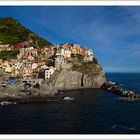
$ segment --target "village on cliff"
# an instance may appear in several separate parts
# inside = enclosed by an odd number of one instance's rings
[[[34,46],[30,45],[26,42],[22,42],[15,45],[4,44],[0,43],[0,52],[17,52],[17,54],[15,58],[4,59],[0,58],[0,70],[8,74],[8,78],[7,76],[6,79],[0,79],[0,85],[15,84],[16,84],[17,79],[22,81],[25,82],[30,83],[34,82],[34,84],[39,83],[37,84],[41,84],[41,82],[45,80],[49,80],[51,76],[55,71],[57,69],[67,67],[69,62],[77,56],[81,57],[84,63],[94,62],[93,61],[93,51],[90,49],[81,48],[80,45],[76,44],[67,44],[69,43],[52,46],[54,45],[49,45],[42,48],[38,48]]]

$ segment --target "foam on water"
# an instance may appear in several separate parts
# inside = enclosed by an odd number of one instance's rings
[[[136,131],[136,128],[135,127],[131,127],[120,125],[116,125],[116,124],[112,126],[112,129],[119,128],[126,129],[127,130]]]

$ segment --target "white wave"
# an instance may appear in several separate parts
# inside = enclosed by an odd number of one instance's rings
[[[113,129],[118,128],[126,129],[127,130],[136,131],[136,128],[134,127],[129,127],[121,125],[116,125],[116,124],[112,126]]]
[[[69,96],[65,97],[64,96],[63,100],[71,101],[75,99],[72,97],[67,97]]]
[[[5,105],[16,104],[16,102],[2,101],[4,102],[0,102],[0,105],[5,106]]]
[[[124,84],[119,84],[120,86],[124,86]]]

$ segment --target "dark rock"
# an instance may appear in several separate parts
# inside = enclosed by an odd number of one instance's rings
[[[117,95],[120,96],[133,99],[134,98],[140,98],[140,95],[137,94],[132,91],[125,90],[122,88],[118,86],[119,85],[114,82],[110,81],[108,82],[106,82],[102,84],[101,88],[112,93]]]

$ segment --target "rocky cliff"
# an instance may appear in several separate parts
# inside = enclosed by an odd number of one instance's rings
[[[103,70],[99,64],[81,63],[76,63],[78,64],[73,63],[72,62],[71,67],[66,68],[62,68],[60,69],[55,71],[55,72],[50,79],[49,82],[52,85],[56,88],[59,89],[69,89],[86,88],[100,88],[103,83],[107,81],[106,80],[105,75]]]

